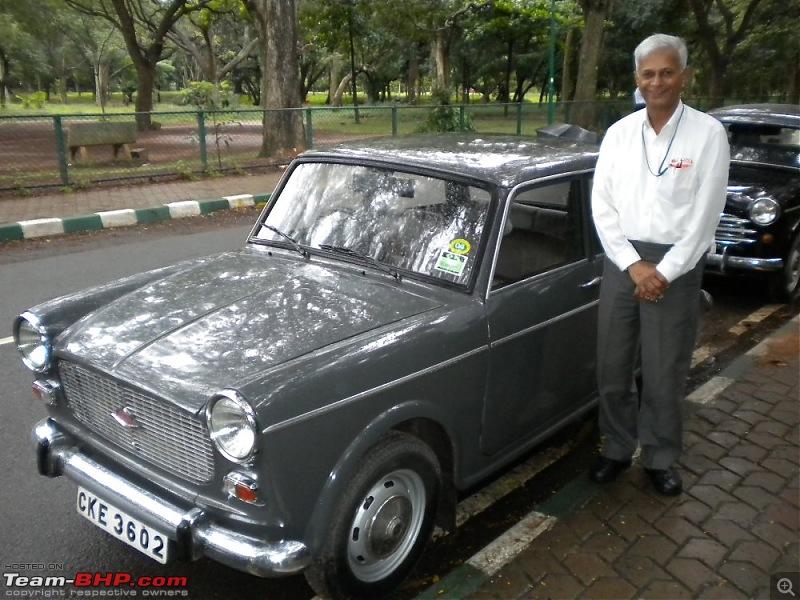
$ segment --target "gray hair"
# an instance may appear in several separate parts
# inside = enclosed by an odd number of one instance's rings
[[[681,71],[686,68],[688,61],[688,51],[685,42],[679,37],[663,34],[653,34],[641,42],[636,48],[634,52],[634,56],[635,70],[638,71],[640,62],[652,54],[661,51],[672,51],[678,54]]]

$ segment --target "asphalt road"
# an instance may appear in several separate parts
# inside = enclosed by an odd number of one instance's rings
[[[30,434],[32,425],[45,416],[45,408],[30,395],[31,374],[24,369],[10,340],[12,319],[21,311],[41,301],[138,272],[194,257],[235,249],[242,244],[255,217],[255,211],[245,211],[215,217],[123,231],[112,231],[0,246],[0,446],[3,450],[0,462],[2,514],[0,518],[0,562],[4,573],[74,576],[77,572],[104,573],[128,572],[133,576],[187,576],[189,597],[199,600],[242,598],[308,599],[314,596],[301,576],[269,581],[239,573],[207,560],[189,564],[175,563],[162,567],[81,520],[75,509],[76,485],[64,479],[47,480],[36,474]],[[761,320],[774,319],[781,309],[766,306],[763,293],[713,280],[717,308],[705,318],[699,346],[708,354],[700,357],[693,376],[698,380],[711,377],[726,355],[740,354],[737,344],[757,330]],[[414,587],[474,552],[495,529],[508,527],[516,501],[522,514],[536,498],[519,499],[487,511],[485,519],[472,523],[454,539],[442,541],[423,558],[422,574],[401,596],[413,595]],[[592,424],[583,423],[529,460],[533,471],[544,469],[548,491],[558,487],[558,480],[547,473],[546,462],[563,461],[557,470],[568,480],[571,471],[583,469],[583,457],[591,451],[592,439],[586,431]],[[6,580],[0,580],[0,590],[6,587]]]

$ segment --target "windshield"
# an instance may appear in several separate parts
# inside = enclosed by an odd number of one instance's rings
[[[257,239],[287,244],[286,235],[302,246],[359,258],[395,269],[408,271],[459,284],[467,284],[474,269],[480,240],[484,230],[491,196],[487,190],[449,180],[380,168],[332,163],[303,163],[295,168],[257,234]]]
[[[800,130],[795,128],[761,124],[736,122],[727,124],[728,135],[731,148],[731,159],[767,163],[796,168],[800,167]]]

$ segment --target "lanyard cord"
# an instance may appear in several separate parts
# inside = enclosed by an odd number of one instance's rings
[[[665,167],[664,165],[668,157],[677,132],[678,128],[682,121],[682,119],[685,109],[685,104],[682,108],[680,115],[672,134],[666,151],[659,165],[657,172],[654,173],[649,163],[649,159],[645,139],[645,127],[646,123],[643,122],[641,135],[643,152],[645,157],[647,167],[650,174],[656,177],[659,177],[665,174],[669,168],[669,164]]]

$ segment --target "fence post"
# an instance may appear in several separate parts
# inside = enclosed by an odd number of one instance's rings
[[[522,112],[523,102],[521,101],[517,103],[516,120],[516,132],[517,136],[522,135]]]
[[[54,115],[53,117],[56,145],[57,156],[61,182],[63,186],[70,186],[68,166],[66,141],[62,124],[62,120],[60,115]]]
[[[464,132],[465,130],[465,106],[460,104],[459,109],[459,128],[460,132]]]
[[[312,112],[313,112],[311,108],[306,108],[306,128],[305,132],[306,136],[306,144],[309,149],[313,148],[313,125]]]
[[[202,169],[204,172],[208,171],[208,163],[206,139],[206,131],[204,111],[200,110],[197,112],[198,132],[198,136],[200,151],[200,158]]]
[[[391,114],[392,136],[395,137],[398,135],[398,109],[396,105],[393,105],[391,109]]]

